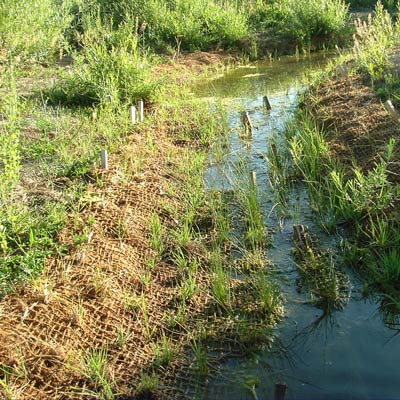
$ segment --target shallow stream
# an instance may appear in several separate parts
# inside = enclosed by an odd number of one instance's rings
[[[275,264],[285,298],[285,318],[277,328],[277,344],[273,351],[266,351],[249,360],[233,359],[222,366],[221,374],[209,381],[201,398],[210,399],[273,399],[274,383],[284,381],[287,385],[287,399],[400,399],[400,388],[398,384],[400,372],[400,331],[386,325],[379,309],[379,299],[365,299],[362,292],[362,284],[352,271],[346,271],[350,276],[352,287],[349,300],[343,310],[334,312],[327,316],[322,310],[310,304],[308,295],[297,290],[298,271],[292,255],[293,239],[293,224],[306,224],[325,247],[336,247],[341,237],[325,235],[318,226],[313,215],[304,186],[300,183],[294,187],[289,199],[290,217],[278,218],[275,208],[274,197],[268,181],[268,164],[264,157],[268,155],[268,142],[271,137],[283,135],[284,121],[297,107],[298,95],[303,89],[304,76],[312,70],[317,70],[328,62],[329,56],[317,55],[304,58],[286,57],[271,62],[265,61],[234,69],[220,76],[202,83],[196,90],[198,97],[219,99],[227,110],[231,133],[229,137],[229,144],[216,163],[211,156],[205,178],[209,189],[230,190],[230,172],[236,161],[244,157],[249,160],[251,170],[256,171],[258,194],[265,222],[272,234],[272,247],[267,250],[268,258]],[[245,142],[240,138],[241,126],[240,111],[247,111],[255,127],[251,142]],[[263,97],[267,94],[272,107],[271,112],[263,109]],[[256,394],[249,389],[254,385]]]

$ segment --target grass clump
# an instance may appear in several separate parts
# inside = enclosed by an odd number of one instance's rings
[[[113,390],[114,383],[112,381],[109,376],[108,365],[108,353],[106,349],[96,349],[89,352],[84,359],[83,363],[84,367],[83,371],[85,376],[91,381],[94,386],[94,392],[90,394],[105,400],[110,400],[114,399],[116,395]]]
[[[48,63],[53,61],[62,54],[66,50],[68,45],[64,33],[72,21],[72,17],[70,14],[70,1],[63,2],[54,0],[43,0],[39,1],[27,0],[16,0],[11,2],[3,0],[0,3],[0,63],[8,59],[21,64],[38,62],[43,63]]]
[[[103,2],[94,2],[100,5],[102,15],[112,15],[114,23],[118,24],[123,21],[123,15],[130,15],[138,17],[137,26],[143,42],[155,49],[162,50],[168,50],[179,54],[179,50],[205,50],[218,44],[228,48],[234,46],[238,40],[248,35],[249,27],[245,9],[238,6],[236,2],[221,2],[214,0],[202,1],[198,0],[190,2],[186,0],[177,0],[173,2],[165,2],[158,0],[128,2],[118,1],[111,3]]]
[[[244,236],[244,240],[247,246],[254,250],[256,248],[265,246],[268,242],[267,235],[267,229],[264,223],[264,218],[260,208],[257,188],[253,180],[253,176],[250,172],[249,166],[247,160],[240,160],[236,167],[236,176],[232,183],[235,198],[236,198],[241,214],[246,226]]]
[[[288,35],[294,37],[302,48],[309,48],[313,45],[318,45],[318,41],[323,42],[330,42],[334,43],[338,41],[341,35],[345,33],[349,19],[348,6],[344,0],[308,0],[300,2],[293,0],[286,0],[281,3],[282,11],[286,18],[286,27]]]
[[[369,14],[367,21],[363,21],[359,19],[355,21],[356,31],[354,38],[354,46],[355,60],[358,68],[369,75],[373,81],[386,80],[388,69],[391,65],[389,50],[399,41],[399,29],[398,22],[393,22],[392,17],[387,10],[386,11],[379,0],[376,5],[374,15]]]
[[[133,104],[140,99],[153,99],[159,84],[150,78],[150,61],[144,52],[139,49],[138,41],[139,37],[137,33],[133,31],[134,21],[128,18],[115,30],[111,20],[103,20],[95,14],[88,14],[84,18],[85,31],[79,38],[80,51],[75,53],[74,60],[74,69],[71,74],[57,83],[48,93],[49,100],[55,104],[80,105],[88,105],[99,104],[104,107],[115,108],[121,104]]]
[[[349,239],[344,240],[343,251],[344,263],[360,270],[364,278],[373,287],[382,289],[394,297],[400,287],[396,268],[400,261],[396,249],[399,244],[399,219],[389,220],[389,215],[393,215],[393,208],[400,200],[400,192],[398,186],[389,179],[389,172],[396,146],[395,140],[389,139],[386,153],[367,171],[361,171],[358,167],[347,168],[329,156],[327,136],[310,120],[310,116],[301,114],[298,133],[291,137],[290,143],[295,169],[300,172],[308,187],[312,206],[322,226],[328,231],[335,231],[338,224],[348,228]],[[328,285],[320,285],[320,277],[333,277],[332,259],[308,253],[300,267],[307,279],[310,271],[319,270],[316,283],[318,295],[325,297],[327,288],[337,293],[341,286],[341,281],[336,279],[327,279]]]

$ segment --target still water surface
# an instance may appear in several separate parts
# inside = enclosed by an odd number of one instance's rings
[[[319,55],[304,58],[286,57],[272,62],[259,62],[232,70],[221,76],[204,82],[196,88],[196,96],[220,100],[227,110],[231,133],[228,147],[219,162],[214,162],[212,156],[204,177],[209,189],[230,190],[230,171],[237,160],[247,157],[253,170],[257,172],[258,195],[267,226],[273,231],[273,247],[267,250],[268,257],[275,264],[286,299],[286,316],[277,329],[277,348],[258,355],[250,360],[232,360],[223,365],[221,376],[210,380],[199,397],[206,399],[254,399],[256,395],[249,390],[250,382],[257,382],[256,391],[259,399],[272,399],[274,383],[284,381],[288,384],[287,399],[324,399],[328,400],[351,399],[400,399],[400,331],[386,325],[379,310],[379,299],[365,299],[362,294],[362,285],[352,271],[347,271],[351,277],[352,289],[349,301],[342,311],[337,311],[328,316],[324,315],[323,311],[309,304],[307,294],[298,293],[296,282],[298,274],[291,252],[293,246],[292,227],[295,223],[305,224],[317,235],[324,246],[335,247],[341,237],[328,237],[319,228],[312,213],[305,188],[300,184],[294,188],[290,196],[289,206],[294,216],[279,220],[274,210],[273,196],[268,181],[268,166],[264,156],[268,154],[268,139],[274,136],[280,137],[284,128],[284,120],[296,110],[299,94],[304,88],[304,77],[313,70],[317,70],[329,61],[329,57]],[[255,127],[252,142],[246,143],[240,139],[240,113],[247,110]],[[262,97],[267,94],[273,110],[266,113],[262,106]]]

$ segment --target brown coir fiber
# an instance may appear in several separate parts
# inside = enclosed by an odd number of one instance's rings
[[[393,120],[372,88],[366,84],[366,77],[358,75],[354,75],[338,80],[328,80],[315,87],[307,99],[306,104],[320,125],[326,127],[330,132],[328,139],[332,155],[348,166],[357,166],[365,172],[372,169],[387,150],[387,145],[390,138],[400,139],[400,124]],[[395,154],[395,162],[398,169],[400,160],[400,151]],[[392,174],[391,179],[399,181],[399,175]]]
[[[169,206],[182,207],[178,189],[171,194],[170,185],[179,185],[171,179],[173,163],[170,156],[166,159],[167,152],[178,155],[181,150],[159,135],[157,150],[144,154],[142,172],[124,180],[116,158],[110,160],[111,171],[96,171],[103,184],[90,186],[82,201],[82,212],[71,219],[70,226],[61,233],[59,239],[69,249],[66,255],[48,259],[42,277],[30,285],[21,287],[0,302],[0,378],[6,379],[13,399],[56,399],[95,398],[93,392],[100,389],[84,372],[83,361],[92,350],[107,349],[107,375],[117,395],[134,396],[136,384],[142,372],[150,370],[155,357],[154,346],[168,329],[166,315],[176,316],[179,275],[176,268],[160,261],[150,273],[146,263],[149,258],[157,256],[150,246],[149,222],[153,213],[159,214],[165,226],[177,224],[165,211]],[[209,305],[211,297],[208,293],[209,279],[200,269],[197,276],[198,294],[188,301],[187,312],[190,317],[184,330],[177,328],[167,334],[176,348],[183,349],[190,341],[189,329]],[[185,395],[169,386],[179,370],[184,370],[185,356],[163,368],[164,378],[159,386],[158,398],[179,398]],[[146,152],[145,139],[137,132],[135,138],[123,152]],[[76,247],[76,240],[84,234],[89,238],[82,244]],[[121,331],[128,333],[123,344],[117,342]]]

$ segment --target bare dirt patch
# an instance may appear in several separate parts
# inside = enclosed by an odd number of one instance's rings
[[[198,51],[193,53],[177,55],[168,61],[154,68],[154,75],[158,77],[164,74],[171,74],[178,77],[178,81],[182,83],[185,82],[192,81],[197,78],[199,73],[204,73],[207,69],[211,69],[215,70],[238,61],[238,57],[232,54],[222,50],[218,50],[207,52]]]

